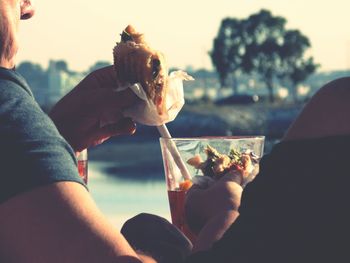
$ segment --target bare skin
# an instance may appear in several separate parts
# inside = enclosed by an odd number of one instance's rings
[[[93,72],[84,79],[70,92],[65,96],[54,106],[49,115],[62,135],[70,144],[74,150],[78,152],[89,147],[98,145],[113,136],[120,135],[130,135],[134,133],[136,129],[136,125],[131,119],[123,117],[123,109],[131,105],[137,101],[137,98],[130,89],[119,92],[114,91],[117,86],[115,73],[112,65]]]
[[[237,178],[241,176],[234,174],[224,176],[216,183],[208,188],[204,189],[194,186],[189,191],[186,197],[186,206],[185,204],[186,217],[189,225],[194,232],[198,234],[197,242],[194,245],[193,252],[209,249],[213,243],[221,238],[225,232],[234,222],[239,215],[238,210],[241,201],[241,197],[243,189],[237,182]]]
[[[89,262],[93,263],[100,262],[106,263],[127,262],[156,262],[151,258],[145,255],[138,256],[118,230],[114,228],[96,206],[89,193],[82,185],[74,182],[61,182],[35,188],[28,192],[22,193],[0,204],[0,261],[13,263],[30,262],[36,263]],[[124,92],[116,94],[113,90],[113,76],[109,67],[89,75],[53,109],[51,116],[61,133],[73,147],[77,151],[99,143],[111,136],[123,134],[132,134],[135,130],[135,124],[130,120],[123,118],[121,114],[123,108],[133,103],[134,99],[130,93]],[[35,12],[30,0],[0,0],[0,66],[11,70],[15,65],[15,58],[18,46],[17,33],[20,19],[29,19]],[[106,116],[105,112],[112,113]]]
[[[1,38],[0,47],[0,66],[5,68],[12,69],[15,65],[15,58],[18,48],[18,41],[17,36],[19,24],[19,19],[27,19],[31,18],[34,14],[35,10],[32,5],[30,0],[0,0],[0,15],[1,19],[0,26],[0,34]]]
[[[77,183],[69,182],[62,182],[34,189],[33,191],[22,194],[11,199],[0,206],[0,259],[4,262],[85,262],[141,262],[135,252],[128,244],[121,234],[112,226],[98,209],[86,189]]]
[[[317,92],[304,108],[298,117],[285,134],[283,140],[291,140],[313,138],[317,138],[329,136],[342,135],[350,134],[350,124],[348,114],[350,111],[350,77],[335,80],[327,84]]]

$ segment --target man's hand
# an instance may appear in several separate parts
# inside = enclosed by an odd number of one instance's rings
[[[137,98],[130,89],[120,92],[116,92],[117,85],[115,73],[112,66],[109,66],[98,70],[91,73],[84,79],[70,92],[59,101],[50,112],[50,116],[63,137],[68,141],[75,151],[80,151],[91,146],[97,145],[114,135],[134,134],[136,127],[135,123],[131,119],[122,117],[122,110],[136,102]]]
[[[231,172],[216,182],[205,187],[201,187],[197,185],[193,185],[188,192],[186,196],[185,212],[187,221],[192,231],[198,234],[207,223],[217,216],[226,214],[232,212],[232,211],[236,213],[240,205],[243,188],[237,182],[240,178],[238,172]]]

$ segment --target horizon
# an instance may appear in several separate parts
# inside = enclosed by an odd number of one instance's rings
[[[85,74],[89,72],[91,67],[95,66],[97,62],[108,62],[106,61],[96,61],[92,63],[93,64],[87,66],[87,68],[79,70],[75,70],[70,67],[70,62],[63,59],[56,59],[58,60],[53,59],[49,59],[47,65],[43,65],[35,61],[26,60],[20,61],[16,64],[16,69],[22,63],[26,63],[28,62],[33,64],[40,65],[43,70],[48,70],[50,61],[56,62],[61,61],[62,61],[66,62],[68,67],[68,71],[73,74]],[[198,71],[205,70],[209,72],[210,73],[215,73],[217,69],[213,68],[209,68],[211,69],[205,68],[194,68],[190,65],[188,65],[188,66],[184,68],[172,67],[169,68],[170,72],[173,70],[184,70],[188,72],[194,73]],[[322,74],[326,74],[340,72],[344,72],[349,71],[350,73],[350,68],[348,69],[339,69],[319,70],[315,71],[312,75],[317,73]]]
[[[287,1],[275,0],[247,0],[242,3],[236,0],[218,0],[204,3],[195,1],[177,0],[169,10],[162,0],[123,2],[118,4],[113,0],[105,0],[96,5],[94,0],[63,0],[55,2],[54,6],[48,1],[36,1],[36,15],[28,21],[22,21],[20,27],[20,48],[17,62],[29,61],[47,67],[50,59],[55,60],[66,60],[71,70],[80,72],[85,71],[97,61],[106,61],[112,64],[112,50],[115,44],[119,39],[119,33],[129,24],[134,25],[137,30],[144,33],[147,40],[151,46],[163,52],[167,58],[169,67],[184,69],[190,67],[196,70],[201,69],[213,70],[208,53],[211,49],[222,19],[229,17],[244,18],[263,9],[270,10],[274,16],[281,16],[287,19],[286,29],[299,29],[311,41],[311,50],[307,53],[314,57],[316,63],[322,64],[317,72],[326,72],[336,70],[348,70],[350,66],[350,27],[346,26],[350,4],[347,0],[335,0],[330,3],[313,0],[306,2],[302,0]]]

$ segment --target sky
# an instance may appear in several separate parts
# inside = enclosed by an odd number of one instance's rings
[[[113,63],[112,50],[116,42],[120,40],[119,34],[128,24],[132,24],[139,31],[144,33],[147,40],[152,47],[163,52],[167,59],[169,66],[184,69],[190,66],[195,69],[204,68],[213,69],[208,53],[212,48],[213,40],[217,34],[221,22],[225,17],[245,18],[254,13],[259,12],[262,8],[270,10],[273,15],[284,16],[287,20],[286,29],[298,29],[309,38],[312,46],[309,52],[314,58],[316,62],[321,64],[321,71],[350,69],[350,0],[344,0],[213,0],[180,0],[174,1],[160,0],[35,0],[36,12],[35,16],[30,20],[21,22],[20,29],[20,49],[18,55],[18,62],[29,60],[47,67],[49,59],[60,59],[67,60],[70,70],[85,71],[97,61],[107,61]]]

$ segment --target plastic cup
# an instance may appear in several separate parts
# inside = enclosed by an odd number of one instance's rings
[[[87,149],[84,150],[78,153],[77,158],[78,166],[78,170],[79,174],[82,178],[86,185],[88,182],[88,156]]]
[[[186,222],[184,207],[187,189],[191,186],[194,177],[203,176],[202,170],[195,168],[187,163],[187,160],[197,155],[203,160],[207,159],[205,149],[208,145],[215,148],[220,154],[229,154],[230,150],[234,149],[240,152],[245,152],[248,150],[254,153],[258,161],[262,157],[265,137],[263,136],[240,136],[238,137],[208,137],[186,138],[160,138],[160,142],[166,181],[166,186],[168,194],[172,223],[180,229],[192,242],[195,241],[196,237],[190,230]],[[259,165],[257,162],[245,181],[245,185],[254,179],[259,170]],[[173,156],[174,151],[179,154],[188,171],[179,168],[178,163]],[[191,178],[184,176],[184,172],[191,174]]]

